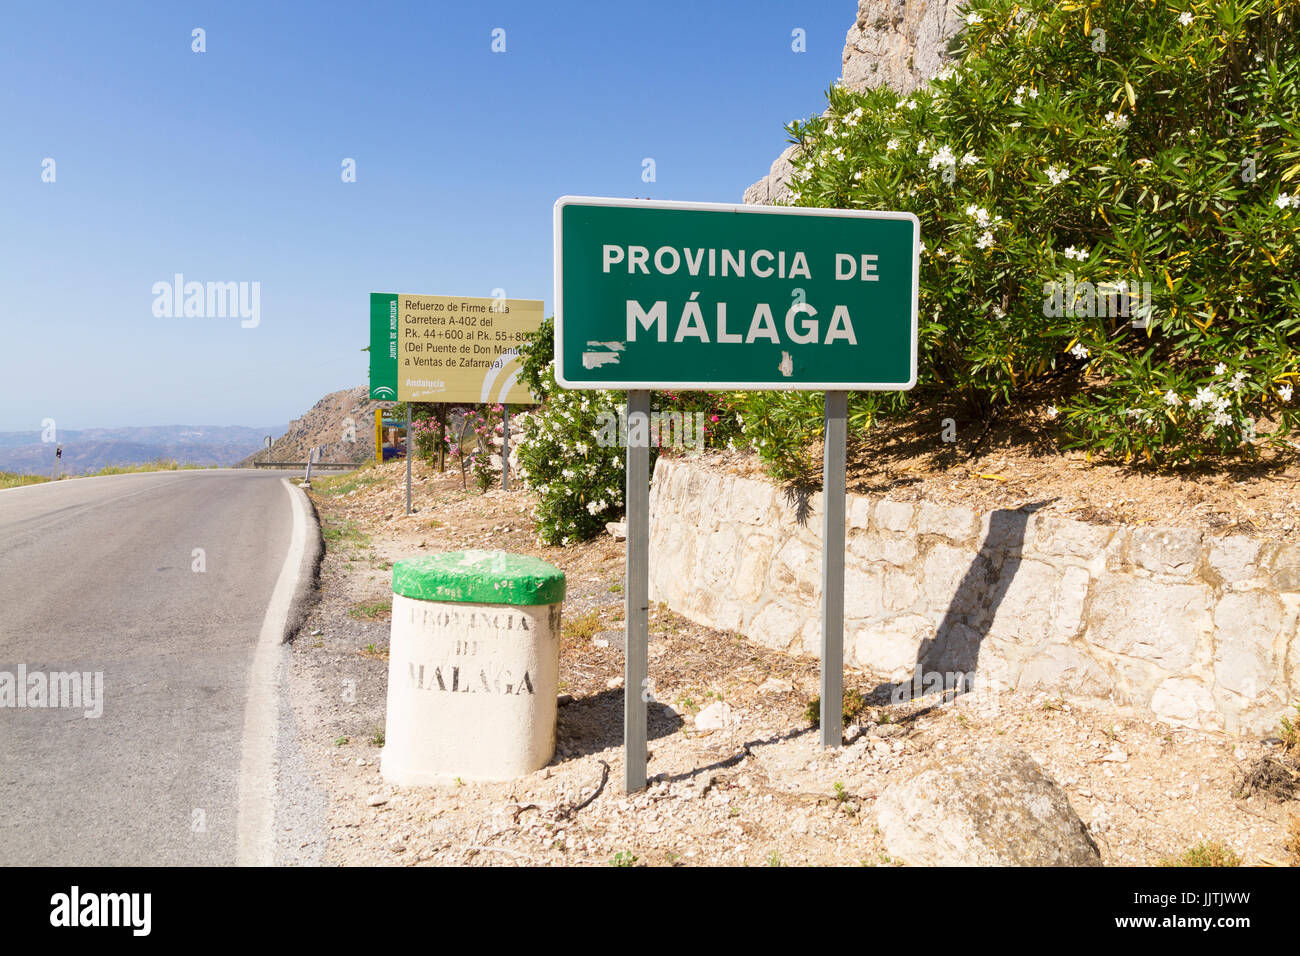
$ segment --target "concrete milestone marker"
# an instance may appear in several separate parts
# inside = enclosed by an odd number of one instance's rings
[[[396,561],[393,570],[393,606],[385,742],[380,767],[385,778],[400,785],[429,785],[464,780],[504,780],[519,777],[545,766],[554,754],[561,609],[566,587],[563,571],[539,559],[496,551],[475,550]]]

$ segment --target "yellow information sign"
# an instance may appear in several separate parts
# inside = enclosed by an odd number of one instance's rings
[[[543,301],[423,295],[384,294],[389,315],[395,313],[396,398],[400,401],[535,404],[537,400],[520,380],[522,366],[520,350],[536,333],[543,320]],[[376,309],[372,294],[372,316]]]

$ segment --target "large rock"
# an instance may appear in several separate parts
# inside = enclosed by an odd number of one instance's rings
[[[963,23],[959,10],[962,0],[859,0],[855,21],[848,31],[842,54],[842,74],[839,85],[857,90],[887,85],[902,93],[908,93],[939,72],[947,58],[947,43]],[[789,181],[793,173],[792,159],[798,147],[792,144],[774,161],[768,174],[744,191],[743,202],[747,204],[777,204],[789,199]]]
[[[964,23],[959,10],[965,3],[952,0],[859,0],[856,21],[848,31],[842,55],[842,85],[854,89],[873,88],[886,85],[904,94],[909,93],[940,71],[947,58],[948,41]]]
[[[926,765],[884,789],[877,802],[878,824],[891,855],[910,865],[981,866],[1101,866],[1098,849],[1062,791],[1024,751],[998,744],[988,746]]]
[[[775,205],[786,201],[790,196],[789,182],[794,173],[793,159],[798,147],[792,143],[773,162],[767,175],[745,189],[742,200],[746,204],[758,204]]]

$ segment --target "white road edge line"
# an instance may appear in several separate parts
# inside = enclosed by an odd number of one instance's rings
[[[308,520],[305,494],[285,478],[280,478],[292,502],[293,521],[290,545],[264,617],[250,670],[238,780],[236,866],[270,866],[274,864],[275,758],[277,747],[280,688],[277,682],[280,652],[289,613],[306,552]]]

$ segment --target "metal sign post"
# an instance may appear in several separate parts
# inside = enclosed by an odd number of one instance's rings
[[[412,420],[412,404],[409,400],[406,404],[406,432],[405,436],[406,464],[406,514],[410,516],[412,512],[411,503],[411,468],[412,446],[411,434]]]
[[[820,709],[821,741],[824,747],[839,747],[842,741],[845,546],[847,391],[827,391],[824,397],[823,503],[822,534],[823,545],[821,614],[822,618],[821,647]]]
[[[509,464],[510,442],[509,424],[510,420],[508,406],[503,404],[503,438],[502,461],[502,491],[509,491]]]
[[[649,436],[650,392],[646,390],[630,390],[627,401],[626,487],[625,494],[627,524],[625,586],[625,703],[624,707],[625,789],[629,794],[643,789],[647,781],[646,753],[647,739],[647,700],[649,696],[648,662],[649,473]]]

